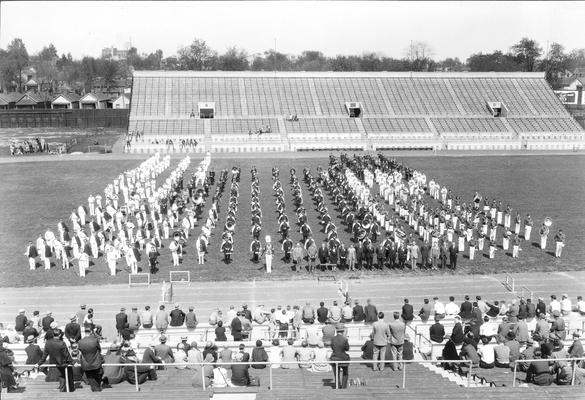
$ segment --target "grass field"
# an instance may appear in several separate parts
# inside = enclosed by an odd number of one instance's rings
[[[530,156],[429,156],[397,157],[406,164],[423,171],[467,200],[478,190],[491,198],[495,196],[522,214],[529,212],[538,225],[546,215],[554,221],[552,232],[561,227],[567,234],[567,245],[562,260],[557,260],[551,255],[530,244],[523,244],[520,259],[514,259],[500,250],[493,261],[481,256],[472,261],[460,256],[456,273],[485,273],[509,271],[516,272],[538,270],[547,271],[583,269],[585,217],[582,210],[582,200],[585,196],[585,155],[534,155]],[[86,161],[64,161],[18,162],[1,164],[2,178],[0,194],[0,236],[2,243],[0,250],[0,286],[71,285],[127,282],[128,276],[124,260],[119,261],[117,277],[107,275],[105,262],[100,259],[90,269],[86,278],[79,278],[76,268],[66,271],[59,269],[30,271],[23,253],[28,240],[33,240],[48,227],[55,231],[58,220],[67,218],[73,207],[86,202],[88,195],[100,191],[120,172],[138,165],[140,160],[120,160],[107,156]],[[316,171],[317,165],[327,165],[327,153],[321,157],[300,158],[296,157],[273,159],[265,155],[257,159],[212,159],[211,169],[217,171],[237,165],[243,169],[235,241],[234,262],[226,266],[219,251],[221,230],[225,219],[225,209],[230,196],[224,195],[221,206],[220,222],[212,237],[206,264],[202,266],[197,265],[192,242],[187,245],[185,259],[179,270],[189,270],[193,280],[225,280],[286,279],[293,275],[300,277],[307,274],[297,274],[279,260],[282,254],[276,254],[273,274],[267,278],[262,265],[250,262],[249,246],[251,238],[250,230],[250,167],[255,164],[258,169],[261,186],[260,201],[264,215],[262,237],[267,233],[277,240],[276,210],[272,195],[270,170],[274,164],[280,168],[289,218],[295,219],[287,173],[292,166],[301,172],[304,167]],[[315,208],[310,201],[308,187],[302,185],[309,221],[318,242],[325,237],[318,222]],[[161,252],[159,273],[154,278],[155,282],[167,279],[171,260],[166,245]],[[406,272],[385,270],[361,272],[364,276],[408,274],[432,274],[428,272]],[[341,221],[336,220],[341,240],[349,244],[349,234],[344,232]],[[298,240],[301,234],[294,232],[291,239]],[[548,252],[553,251],[553,244],[549,242]],[[332,210],[331,200],[327,198],[328,208]],[[192,167],[197,166],[197,159],[193,158]],[[139,265],[147,267],[144,259]],[[170,168],[176,167],[176,158]]]

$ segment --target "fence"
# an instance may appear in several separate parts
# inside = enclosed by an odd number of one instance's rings
[[[463,364],[469,364],[469,369],[467,375],[467,387],[471,387],[472,371],[473,366],[471,360],[399,360],[395,361],[391,360],[378,360],[382,363],[400,364],[402,371],[402,389],[406,389],[406,366],[409,364],[438,364],[442,363]],[[238,364],[242,362],[225,362],[203,363],[165,363],[164,367],[180,367],[199,366],[201,370],[202,384],[202,389],[206,391],[204,370],[204,366],[209,365],[218,366]],[[106,366],[117,367],[124,367],[133,366],[135,375],[135,382],[136,391],[140,391],[137,374],[138,375],[137,369],[139,366],[160,367],[161,363],[103,363],[102,367]],[[374,360],[354,360],[340,361],[328,360],[327,364],[331,365],[336,373],[335,388],[339,389],[339,364],[345,365],[374,363]],[[247,362],[244,364],[253,365],[267,365],[269,372],[269,389],[273,389],[273,364],[284,365],[282,364],[298,365],[299,361],[284,361],[274,362],[268,361],[266,362]],[[38,367],[37,365],[14,365],[14,369],[27,369],[31,370]],[[303,364],[319,365],[324,363],[312,361],[308,361]],[[68,383],[68,378],[69,370],[65,367],[65,382]],[[42,364],[42,367],[58,367],[54,364]],[[69,393],[69,385],[65,384],[67,391]]]
[[[80,129],[101,127],[110,128],[120,128],[127,129],[128,125],[129,109],[109,109],[97,110],[73,109],[67,110],[47,109],[45,110],[16,110],[0,111],[0,128],[33,128],[38,127],[65,128],[76,128]]]

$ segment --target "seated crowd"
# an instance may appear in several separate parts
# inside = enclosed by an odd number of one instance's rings
[[[62,330],[49,311],[43,317],[35,310],[30,320],[24,309],[19,310],[14,326],[3,332],[0,344],[0,370],[3,384],[11,390],[16,390],[14,354],[11,348],[20,341],[25,341],[26,365],[35,367],[32,372],[44,374],[47,381],[59,381],[60,391],[74,390],[74,380],[83,380],[95,391],[125,381],[134,384],[157,379],[157,370],[164,367],[153,364],[173,364],[174,368],[193,370],[192,379],[194,386],[211,385],[215,387],[259,385],[259,378],[250,376],[249,368],[304,368],[312,372],[327,372],[338,366],[339,387],[347,387],[349,364],[330,361],[350,361],[348,331],[352,325],[371,327],[369,338],[361,347],[363,359],[376,371],[382,371],[388,363],[393,370],[402,368],[396,361],[414,359],[415,348],[407,333],[408,325],[425,326],[433,316],[435,322],[429,329],[430,342],[443,345],[442,364],[444,368],[466,373],[467,364],[455,364],[455,360],[471,360],[473,369],[512,368],[517,360],[517,370],[526,372],[526,381],[539,385],[570,384],[574,374],[576,385],[585,383],[584,353],[578,330],[573,331],[571,344],[567,344],[567,330],[564,318],[572,317],[572,312],[585,316],[585,303],[580,295],[575,309],[565,294],[559,302],[553,294],[548,306],[541,297],[535,302],[527,300],[488,303],[477,296],[473,303],[468,295],[459,306],[452,296],[445,306],[435,297],[433,306],[425,299],[416,318],[414,308],[406,298],[401,310],[392,314],[392,322],[386,323],[384,314],[368,299],[364,307],[356,299],[352,308],[349,298],[341,307],[336,300],[329,308],[322,301],[317,309],[308,302],[303,306],[279,306],[268,311],[261,303],[252,310],[245,305],[237,312],[233,306],[224,314],[220,309],[213,310],[206,325],[215,332],[215,341],[208,339],[202,349],[197,341],[189,341],[186,335],[172,348],[168,336],[175,329],[195,330],[200,324],[192,306],[185,313],[177,303],[169,313],[163,304],[155,312],[147,305],[141,313],[134,306],[128,314],[123,306],[114,318],[117,335],[112,341],[102,337],[102,327],[94,323],[94,310],[82,305]],[[250,339],[252,330],[260,326],[268,326],[269,336],[257,341],[250,355],[246,350],[250,342],[240,344],[237,352],[232,351],[226,333],[226,326],[234,342]],[[151,330],[156,333],[146,347],[141,345],[135,338],[141,330]],[[445,334],[445,325],[450,318],[454,322],[450,335]],[[42,368],[44,363],[57,364],[57,368]],[[109,347],[103,358],[101,342]],[[581,359],[577,362],[564,361],[568,358]],[[135,372],[134,363],[142,363]],[[422,344],[418,351],[425,354]]]

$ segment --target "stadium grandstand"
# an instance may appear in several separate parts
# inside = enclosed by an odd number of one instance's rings
[[[584,131],[565,109],[544,78],[544,73],[437,73],[389,72],[251,72],[137,71],[134,75],[128,136],[126,152],[142,153],[164,150],[171,152],[247,152],[262,151],[430,149],[435,150],[572,150],[585,148]],[[184,140],[195,140],[197,145],[184,147]]]

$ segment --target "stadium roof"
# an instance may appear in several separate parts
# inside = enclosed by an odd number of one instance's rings
[[[203,78],[222,77],[244,77],[259,78],[263,77],[270,78],[346,78],[356,77],[363,78],[474,78],[545,78],[545,72],[388,72],[339,72],[329,71],[321,72],[299,71],[290,72],[276,71],[134,71],[133,77],[155,78],[160,77],[199,77]]]

